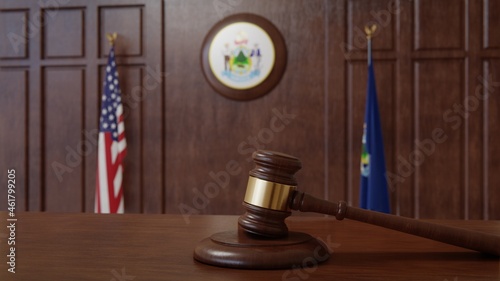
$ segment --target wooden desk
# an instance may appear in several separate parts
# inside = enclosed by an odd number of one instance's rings
[[[220,268],[198,263],[192,257],[193,249],[197,242],[217,232],[235,229],[237,224],[237,216],[192,216],[188,225],[181,216],[169,215],[114,215],[35,213],[20,213],[16,215],[16,274],[7,272],[7,213],[1,211],[0,244],[0,280],[27,280],[31,281],[48,280],[152,281],[157,280],[324,280],[429,280],[443,281],[486,280],[500,280],[500,260],[479,253],[353,221],[337,221],[332,218],[314,217],[292,217],[287,220],[290,230],[306,232],[326,242],[333,251],[331,259],[317,267],[297,270],[244,270]],[[438,221],[442,223],[488,232],[500,235],[500,221]]]

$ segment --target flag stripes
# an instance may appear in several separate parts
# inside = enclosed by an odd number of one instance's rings
[[[99,138],[98,145],[98,157],[96,181],[95,213],[124,213],[123,182],[123,160],[126,154],[126,144],[123,112],[123,108],[121,102],[121,94],[119,86],[113,47],[112,47],[109,55],[104,86],[104,92],[102,98]]]

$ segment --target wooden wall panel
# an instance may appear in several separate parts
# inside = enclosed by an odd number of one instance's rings
[[[94,1],[74,0],[60,6],[34,1],[21,0],[6,2],[0,10],[0,89],[7,89],[1,94],[0,112],[12,112],[10,105],[25,106],[25,111],[2,123],[2,133],[15,124],[26,124],[10,134],[26,141],[13,143],[2,136],[1,142],[20,155],[15,165],[25,166],[20,188],[29,204],[21,208],[34,211],[93,211],[95,187],[96,140],[103,72],[109,47],[104,34],[115,31],[119,33],[116,50],[126,117],[125,127],[128,144],[124,182],[127,213],[162,213],[239,214],[248,171],[254,166],[248,158],[256,148],[274,149],[296,155],[303,160],[303,169],[298,174],[300,188],[320,197],[335,200],[346,199],[353,205],[358,205],[359,159],[366,92],[366,41],[362,34],[364,25],[376,23],[379,27],[373,41],[373,53],[386,154],[387,170],[400,178],[390,185],[392,212],[403,216],[427,218],[499,219],[498,164],[498,100],[493,93],[477,107],[470,102],[482,78],[492,74],[492,86],[499,80],[500,38],[496,32],[499,4],[492,0],[470,1],[387,0],[365,1],[343,0],[204,1],[196,0],[104,0]],[[208,85],[201,71],[199,57],[204,36],[213,25],[226,16],[241,12],[258,14],[271,20],[283,34],[288,50],[287,68],[281,82],[267,96],[247,102],[233,101],[220,96]],[[61,184],[50,167],[51,162],[64,160],[66,146],[76,148],[87,141],[92,149],[73,172],[65,174]],[[419,166],[410,163],[420,147],[416,142],[431,137],[435,128],[443,128],[447,137]],[[8,36],[15,33],[29,38],[13,48]],[[272,131],[273,122],[282,122],[282,129]],[[462,118],[458,109],[470,111],[468,118]],[[12,163],[1,159],[0,168]],[[0,209],[7,207],[3,199]]]
[[[0,139],[0,157],[3,161],[0,162],[0,180],[3,184],[0,187],[0,198],[1,202],[7,202],[7,187],[8,175],[7,171],[11,169],[15,169],[15,195],[17,208],[26,210],[29,193],[27,189],[28,181],[28,153],[27,148],[28,132],[27,127],[28,113],[27,109],[28,101],[28,81],[29,73],[27,69],[23,68],[14,68],[10,69],[0,69],[0,85],[6,85],[2,89],[0,96],[0,132],[4,135]]]
[[[462,0],[452,4],[446,1],[416,0],[414,3],[414,50],[432,50],[445,49],[449,50],[456,49],[463,49],[464,45],[465,31],[465,5],[466,1]]]
[[[99,18],[100,30],[99,37],[99,50],[102,57],[108,57],[109,43],[105,38],[106,33],[118,32],[116,33],[120,35],[120,44],[116,44],[115,54],[118,56],[142,56],[143,52],[142,48],[143,44],[143,29],[144,25],[143,18],[143,5],[137,5],[128,6],[104,6],[99,9]]]
[[[45,204],[44,209],[48,211],[68,211],[79,212],[83,211],[82,204],[83,185],[85,180],[83,176],[83,167],[84,155],[91,150],[83,149],[82,145],[83,115],[84,110],[83,95],[85,87],[84,70],[80,67],[46,67],[43,72],[43,116],[44,135],[43,140],[44,148],[42,152],[45,160],[44,167]]]
[[[497,31],[499,25],[500,27],[500,18],[497,13],[500,9],[500,4],[498,1],[490,0],[483,0],[483,28],[482,32],[483,36],[483,47],[487,49],[500,49],[500,35]]]
[[[468,57],[464,62],[466,63],[465,72],[467,76],[465,78],[465,96],[463,102],[470,112],[466,125],[464,133],[465,147],[466,151],[464,165],[465,165],[464,194],[465,199],[464,204],[464,219],[480,219],[484,218],[483,196],[484,182],[484,177],[483,172],[485,169],[483,148],[484,140],[483,136],[484,114],[484,102],[476,98],[477,93],[481,93],[481,82],[479,78],[483,72],[480,54],[483,48],[482,33],[483,26],[482,7],[481,3],[477,2],[469,6],[468,12],[469,26],[468,24],[470,40],[467,41]],[[468,105],[467,99],[473,101]]]
[[[26,58],[28,53],[27,48],[27,41],[28,27],[26,19],[28,18],[28,10],[24,9],[18,9],[8,10],[0,9],[0,35],[2,39],[0,42],[0,59],[7,59]]]
[[[397,42],[396,81],[397,88],[396,95],[396,113],[395,117],[396,128],[395,143],[394,148],[396,155],[394,170],[390,171],[394,176],[401,176],[399,178],[391,180],[391,188],[394,192],[396,199],[391,198],[394,207],[393,212],[398,215],[410,217],[414,217],[418,214],[415,211],[415,198],[414,173],[405,166],[402,160],[410,154],[413,149],[414,137],[414,130],[412,124],[414,124],[414,114],[413,110],[414,99],[412,94],[413,88],[413,54],[409,51],[414,49],[413,42],[414,33],[413,30],[414,25],[413,20],[413,7],[414,3],[411,1],[400,1],[397,7],[399,12],[398,18],[397,35]]]
[[[463,78],[464,69],[463,62],[459,60],[429,60],[415,62],[414,68],[415,128],[415,144],[412,152],[408,157],[408,161],[415,169],[415,185],[417,196],[417,212],[421,218],[450,218],[459,219],[463,218],[464,192],[464,142],[463,138],[464,126],[464,121],[460,116],[452,114],[453,106],[462,104],[464,95]],[[427,206],[446,206],[446,208],[431,208]]]
[[[304,1],[247,1],[231,8],[231,13],[246,12],[256,13],[270,19],[286,39],[288,58],[287,70],[279,85],[263,98],[246,102],[230,100],[216,93],[205,80],[199,66],[199,57],[204,36],[219,19],[219,11],[211,6],[198,1],[168,1],[166,7],[166,51],[166,70],[169,74],[166,92],[166,171],[166,212],[179,213],[181,208],[188,206],[197,213],[212,213],[229,214],[242,212],[241,201],[245,191],[249,171],[253,166],[249,157],[257,148],[280,150],[301,157],[304,167],[298,174],[299,181],[307,184],[308,191],[318,196],[325,196],[325,151],[324,134],[325,130],[324,103],[325,93],[323,72],[325,68],[324,53],[324,24],[320,18],[291,16],[304,7]],[[213,193],[203,191],[215,181],[211,175],[227,175],[228,187],[215,187]],[[270,129],[272,120],[281,120],[279,116],[289,116],[279,126],[284,128],[274,132]],[[227,171],[227,163],[238,166],[232,176]],[[191,27],[187,33],[185,22],[190,22]],[[198,16],[193,18],[191,13],[198,10]],[[315,42],[312,44],[301,44],[301,42]],[[320,6],[322,1],[314,1]]]
[[[85,23],[85,9],[77,8],[72,8],[68,9],[48,9],[42,10],[43,12],[42,24],[44,34],[43,37],[43,54],[45,58],[66,58],[71,57],[78,58],[84,57],[85,53],[84,47],[85,29],[84,30]]]
[[[344,167],[348,167],[347,158],[349,140],[345,137],[348,129],[346,125],[347,116],[345,91],[346,85],[346,74],[344,61],[349,54],[347,48],[340,43],[338,48],[327,48],[325,54],[327,57],[327,66],[325,72],[325,90],[329,93],[325,96],[326,112],[326,122],[327,126],[325,136],[327,154],[326,183],[329,188],[325,199],[332,200],[347,200],[348,196],[348,182],[350,178]],[[341,0],[327,2],[324,16],[327,27],[325,34],[327,45],[332,45],[339,42],[346,43],[345,36],[346,23],[345,18],[345,2]]]
[[[485,218],[496,219],[500,219],[500,188],[500,177],[497,172],[500,171],[500,125],[499,127],[500,113],[500,59],[490,59],[484,63],[484,77],[490,77],[489,83],[486,83],[483,94],[487,97],[485,115],[485,147],[484,151],[486,162],[486,166],[484,170],[485,179],[484,194]]]
[[[163,207],[162,142],[162,93],[164,76],[161,51],[162,41],[162,2],[134,0],[126,1],[106,0],[89,2],[76,0],[66,3],[21,1],[5,3],[0,11],[1,30],[0,68],[2,72],[1,88],[9,92],[6,96],[2,91],[2,97],[10,101],[1,105],[2,112],[9,112],[8,104],[25,102],[26,111],[22,117],[13,117],[12,125],[23,121],[30,126],[18,129],[12,136],[23,135],[26,142],[18,141],[12,150],[19,154],[19,172],[24,174],[19,180],[19,190],[29,189],[29,207],[21,202],[18,210],[51,211],[93,212],[95,187],[96,146],[100,96],[102,92],[102,82],[99,69],[105,66],[109,46],[104,33],[115,31],[119,33],[117,44],[118,62],[124,97],[138,96],[134,102],[128,99],[129,117],[125,119],[127,135],[132,146],[126,163],[131,171],[125,177],[127,212],[161,212]],[[26,36],[30,39],[23,42],[16,51],[9,41],[11,32]],[[11,70],[24,71],[27,78],[23,87],[19,86],[20,80],[12,76]],[[53,163],[60,163],[58,175],[54,170]],[[26,151],[18,151],[18,145],[23,145]],[[1,166],[8,165],[8,161],[2,159]],[[13,99],[24,95],[26,100]],[[6,206],[2,200],[0,210]],[[29,167],[29,171],[23,171],[24,167]],[[4,70],[9,76],[3,77]],[[29,33],[25,32],[29,23]]]

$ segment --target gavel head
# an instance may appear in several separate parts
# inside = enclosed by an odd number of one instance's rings
[[[297,187],[297,182],[295,178],[295,174],[302,166],[300,160],[295,157],[282,153],[270,151],[259,150],[253,153],[253,159],[255,163],[255,168],[250,171],[248,184],[243,204],[246,209],[246,213],[241,216],[238,221],[239,227],[245,231],[254,234],[267,237],[274,238],[282,237],[288,235],[288,229],[284,221],[291,213],[289,207],[294,193]]]

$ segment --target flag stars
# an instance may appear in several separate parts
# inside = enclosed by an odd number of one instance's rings
[[[117,66],[114,57],[115,55],[112,49],[109,54],[108,63],[105,69],[106,73],[104,79],[102,103],[100,122],[100,128],[102,132],[106,132],[110,133],[111,137],[116,141],[118,140],[118,124],[119,122],[117,114],[118,114],[117,109],[120,105],[121,101],[120,93],[121,95],[118,78],[118,73],[116,67]]]

